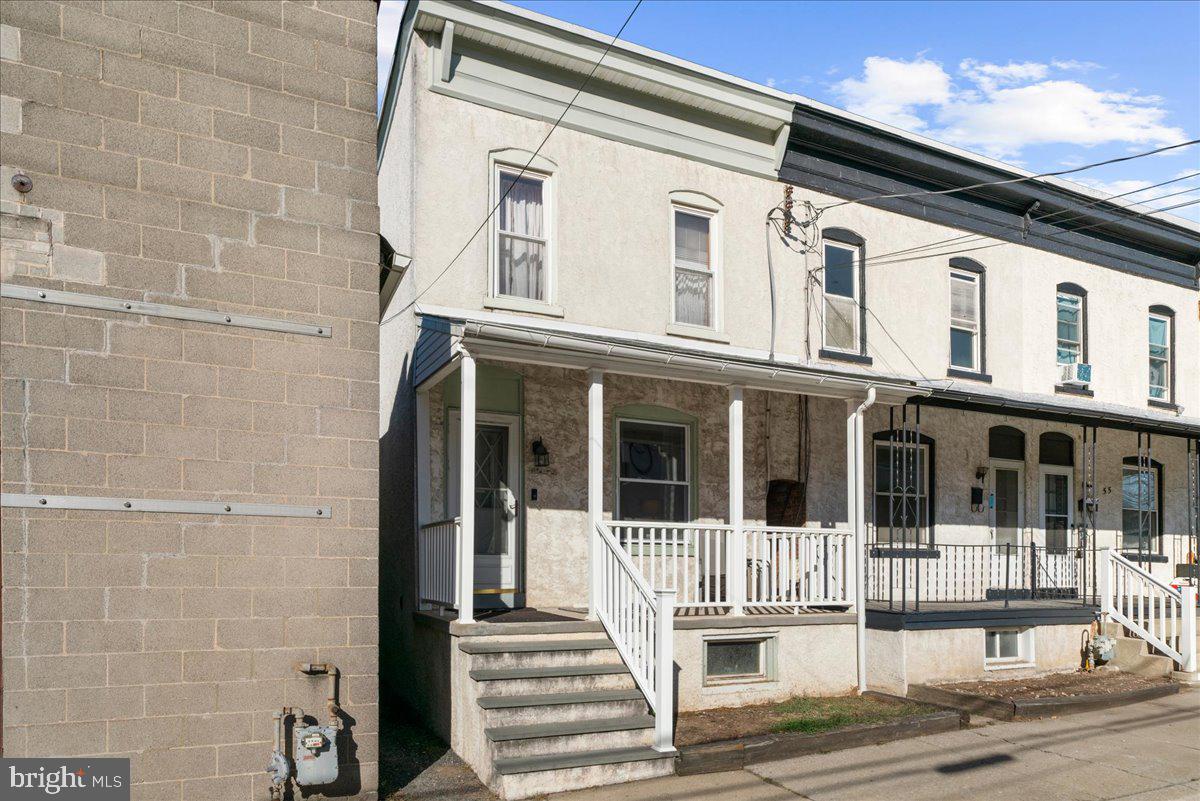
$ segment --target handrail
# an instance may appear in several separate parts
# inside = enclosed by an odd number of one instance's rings
[[[1182,587],[1178,590],[1153,577],[1150,573],[1111,549],[1102,549],[1100,571],[1102,613],[1173,660],[1183,672],[1195,674],[1197,668],[1196,587]]]
[[[593,549],[594,559],[592,581],[596,583],[596,614],[629,670],[655,717],[655,749],[664,752],[673,752],[673,713],[674,683],[673,639],[674,589],[655,590],[605,524],[597,520],[593,535],[603,547]]]
[[[743,527],[744,530],[762,531],[774,533],[797,533],[829,535],[849,537],[854,534],[850,529],[814,527],[794,527],[763,524],[759,525],[746,523]]]
[[[733,530],[733,526],[724,523],[684,522],[677,521],[623,520],[609,520],[603,521],[604,524],[616,527],[666,528],[699,528],[709,530],[720,530],[729,531]]]
[[[440,520],[428,522],[419,526],[420,530],[424,530],[428,529],[453,523],[457,523],[461,521],[461,517],[455,516],[456,517],[451,517]]]

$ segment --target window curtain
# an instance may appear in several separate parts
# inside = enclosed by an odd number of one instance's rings
[[[502,173],[500,184],[502,199],[499,210],[499,293],[536,300],[544,300],[545,233],[544,228],[543,180],[533,177]]]

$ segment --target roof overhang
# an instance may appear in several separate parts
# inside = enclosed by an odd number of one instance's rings
[[[694,345],[670,341],[667,337],[630,337],[629,333],[564,323],[552,324],[489,313],[423,306],[416,310],[423,327],[449,331],[455,352],[466,351],[479,358],[573,369],[596,369],[619,374],[720,385],[736,385],[755,389],[843,399],[858,399],[874,388],[877,403],[892,405],[928,395],[931,390],[907,379],[812,367],[779,358],[772,360],[768,353],[702,343]]]
[[[952,387],[946,388],[935,387],[929,396],[920,400],[921,405],[953,408],[1009,416],[1044,420],[1076,425],[1184,437],[1200,437],[1200,420],[1183,416],[1141,412],[1125,407],[1083,400],[1066,402],[1025,394],[979,393]]]

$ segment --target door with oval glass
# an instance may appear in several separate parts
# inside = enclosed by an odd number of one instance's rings
[[[517,602],[517,554],[521,514],[519,418],[515,416],[480,412],[476,420],[474,500],[473,507],[475,530],[475,583],[476,607],[514,607]],[[456,410],[451,415],[448,448],[448,500],[451,514],[458,515],[461,508],[459,500],[459,441],[462,420]]]

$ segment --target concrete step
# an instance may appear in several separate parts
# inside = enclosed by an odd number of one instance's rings
[[[1169,676],[1175,668],[1174,662],[1168,657],[1151,652],[1149,645],[1142,638],[1126,636],[1123,628],[1115,624],[1108,624],[1105,631],[1115,638],[1114,658],[1110,664],[1126,673],[1148,677]]]
[[[530,668],[493,671],[472,671],[472,673],[529,673],[529,677],[520,677],[500,679],[475,678],[478,694],[484,696],[513,696],[612,690],[627,690],[636,688],[633,676],[621,665],[619,670],[612,670],[606,665],[595,666],[584,665],[555,668]],[[564,671],[580,671],[576,673],[564,673]]]
[[[496,760],[495,767],[500,774],[507,775],[603,765],[613,765],[623,763],[656,760],[673,760],[674,753],[662,753],[647,746],[641,747],[612,749],[594,751],[548,754],[529,757]]]
[[[460,643],[460,650],[468,654],[503,654],[549,652],[607,650],[616,650],[616,646],[607,638],[549,639],[525,640],[508,639],[502,639],[477,641],[468,639]]]
[[[608,648],[601,649],[511,652],[494,652],[471,654],[471,669],[525,669],[580,666],[593,666],[613,663],[617,652]]]
[[[473,669],[469,671],[470,677],[477,681],[499,681],[555,678],[577,676],[587,676],[613,674],[625,674],[629,671],[623,663],[606,663],[594,665],[558,666],[518,668],[484,669]]]
[[[485,731],[491,742],[493,760],[543,755],[650,746],[654,743],[653,717],[643,714],[618,718],[601,718],[527,725],[496,727]]]
[[[573,703],[562,703],[551,705],[502,706],[493,708],[481,708],[483,728],[543,724],[548,723],[637,716],[648,714],[649,706],[638,691],[605,691],[622,694],[622,700],[586,700]]]
[[[532,758],[516,758],[504,766],[506,770],[517,770],[522,772],[497,773],[493,787],[502,798],[512,801],[558,792],[567,789],[580,789],[647,779],[669,775],[674,772],[674,754],[663,754],[645,747],[590,752],[588,756],[568,755],[564,760],[555,760],[548,755]],[[575,764],[580,762],[585,763],[579,766],[544,769],[551,764]]]
[[[644,700],[641,691],[636,689],[613,690],[555,693],[515,696],[482,696],[477,699],[479,706],[485,709],[518,708],[528,707],[569,705],[589,703],[602,703],[633,700]]]

